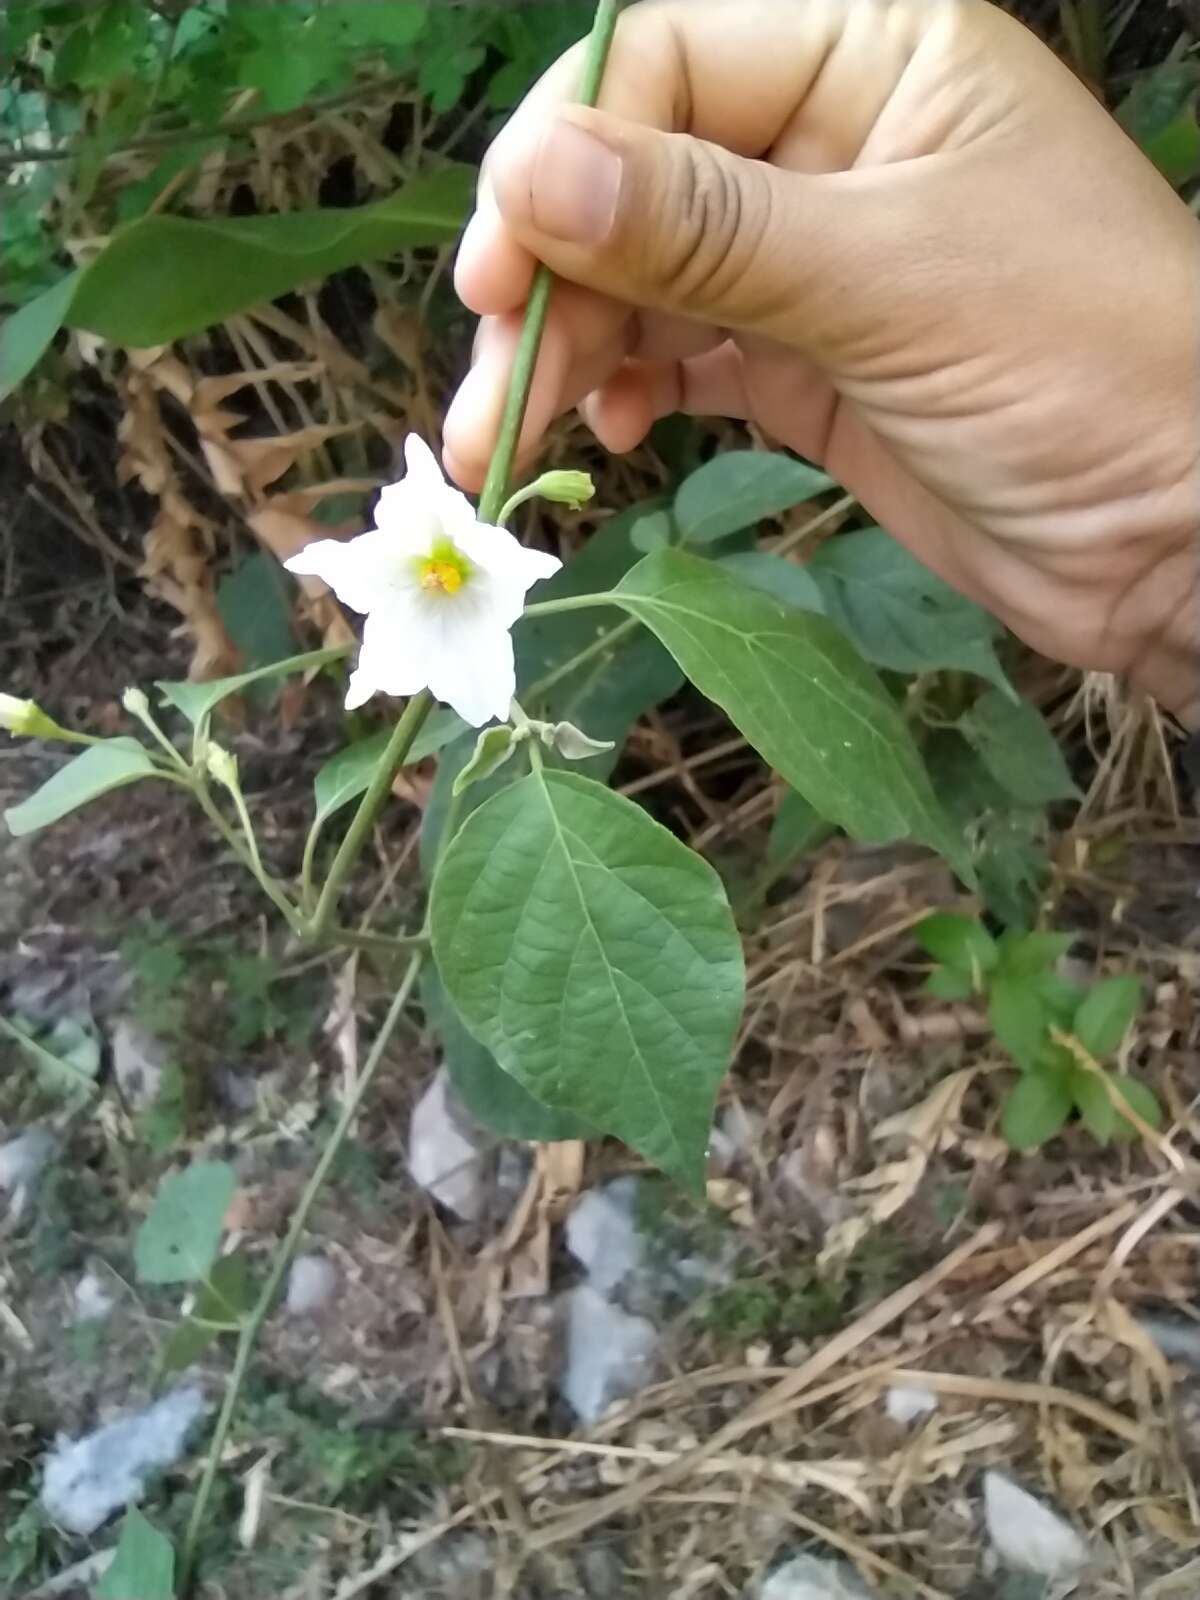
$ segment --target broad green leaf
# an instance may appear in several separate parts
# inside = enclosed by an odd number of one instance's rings
[[[839,625],[866,659],[883,668],[908,674],[948,669],[970,672],[991,682],[1011,698],[1016,699],[995,654],[994,642],[1001,629],[994,619],[931,572],[880,527],[868,527],[825,541],[805,569],[824,597],[826,613]]]
[[[1050,871],[1045,819],[1040,810],[1019,809],[985,818],[975,833],[974,859],[981,893],[988,912],[1011,927],[1028,927],[1036,918],[1042,893]]]
[[[217,590],[217,607],[227,632],[248,671],[275,664],[294,655],[297,642],[291,619],[292,580],[275,556],[265,551],[259,551],[240,563],[234,571],[221,580]],[[270,692],[269,680],[261,680],[264,688]]]
[[[1001,975],[994,976],[989,986],[988,1011],[993,1030],[997,1039],[1023,1070],[1034,1070],[1047,1036],[1047,1021],[1045,1008],[1035,986],[1028,978]]]
[[[743,551],[718,557],[721,566],[745,582],[787,604],[809,611],[823,613],[827,610],[822,590],[806,566],[782,557],[759,551]]]
[[[348,267],[420,246],[449,244],[457,235],[474,193],[471,169],[453,165],[417,179],[396,194],[366,207],[196,220],[163,212],[143,217],[116,232],[92,262],[23,307],[15,331],[7,325],[0,346],[0,399],[28,372],[63,324],[87,330],[119,345],[142,347],[168,343]]]
[[[341,750],[323,764],[314,777],[315,822],[319,824],[366,791],[389,741],[392,730],[385,728],[376,733]]]
[[[1142,74],[1116,112],[1117,118],[1169,181],[1178,186],[1200,172],[1200,130],[1196,122],[1195,102],[1200,83],[1200,61],[1185,59],[1166,62]]]
[[[576,773],[545,770],[505,789],[473,813],[444,852],[430,897],[433,947],[444,985],[468,1028],[537,1099],[617,1137],[693,1189],[701,1189],[711,1113],[741,1011],[745,980],[740,945],[722,885],[711,867],[632,803]]]
[[[60,820],[69,813],[111,791],[137,781],[162,776],[145,748],[134,738],[118,737],[85,749],[53,774],[42,786],[26,799],[5,812],[5,821],[11,833],[17,836],[28,835]]]
[[[1070,1115],[1074,1104],[1071,1079],[1069,1073],[1040,1070],[1024,1073],[1005,1099],[1001,1122],[1004,1136],[1013,1148],[1020,1151],[1032,1150],[1059,1133]]]
[[[507,723],[481,730],[477,737],[472,755],[456,776],[452,788],[452,795],[457,796],[473,785],[491,776],[509,761],[516,751],[518,742],[513,729]]]
[[[133,1507],[126,1514],[114,1558],[94,1591],[94,1600],[172,1600],[175,1593],[175,1556],[170,1540],[156,1529],[137,1508]]]
[[[346,656],[348,650],[344,645],[305,653],[276,661],[247,672],[206,682],[170,681],[157,681],[155,686],[161,692],[164,702],[171,704],[195,725],[201,723],[221,701],[265,679],[319,668]]]
[[[225,1217],[237,1186],[233,1169],[224,1162],[197,1162],[165,1177],[160,1185],[149,1213],[138,1231],[135,1243],[135,1263],[139,1282],[155,1284],[198,1282],[206,1278],[216,1260]]]
[[[1076,1011],[1072,1028],[1074,1035],[1092,1056],[1100,1058],[1110,1054],[1118,1048],[1136,1015],[1141,999],[1140,983],[1131,975],[1122,975],[1103,980],[1095,985],[1087,994]]]
[[[68,275],[12,313],[0,325],[0,400],[12,392],[34,368],[58,332],[76,291],[81,273],[77,271]]]
[[[486,1047],[469,1033],[445,992],[435,966],[428,962],[422,977],[422,999],[427,1017],[441,1043],[443,1060],[455,1088],[465,1106],[479,1123],[500,1137],[539,1142],[595,1138],[597,1131],[574,1114],[551,1110],[530,1094],[515,1077],[501,1068]]]
[[[1118,1114],[1107,1088],[1107,1073],[1074,1070],[1070,1079],[1074,1102],[1086,1127],[1100,1143],[1107,1144],[1114,1135],[1118,1120]]]
[[[1051,1020],[1063,1027],[1069,1028],[1085,992],[1081,986],[1066,979],[1052,971],[1044,971],[1030,978]]]
[[[619,748],[636,718],[677,691],[683,681],[677,667],[657,639],[639,629],[616,638],[611,650],[585,657],[574,670],[570,665],[601,636],[611,633],[619,624],[612,615],[596,609],[520,619],[514,629],[519,697],[526,714],[552,721],[569,720],[598,740],[612,740]],[[534,591],[538,601],[564,598],[612,588],[639,558],[631,539],[634,529],[660,506],[652,502],[635,506],[608,521],[561,570]],[[605,777],[616,759],[610,753],[593,758],[585,770],[590,777]],[[552,673],[558,676],[545,694],[530,694],[538,682]]]
[[[1035,931],[1022,934],[1006,933],[1000,941],[1001,959],[1000,965],[1004,973],[1014,976],[1032,976],[1053,968],[1056,962],[1070,949],[1076,938],[1074,933]]]
[[[768,836],[766,859],[769,870],[779,871],[811,850],[826,839],[832,831],[827,821],[795,789],[787,788],[784,793]]]
[[[1042,716],[1026,702],[1015,703],[994,689],[985,692],[957,722],[958,730],[975,750],[995,780],[1023,806],[1041,806],[1053,801],[1080,797],[1060,750]]]
[[[706,546],[834,488],[833,480],[816,468],[779,452],[726,451],[701,466],[686,479],[676,494],[673,513],[684,544]]]
[[[943,853],[967,882],[975,879],[964,840],[940,808],[904,718],[875,675],[827,618],[785,606],[734,578],[719,566],[676,549],[645,557],[620,583],[612,598],[659,637],[697,688],[718,704],[762,756],[823,815],[857,837],[879,842],[910,835]]]
[[[945,965],[970,978],[978,985],[981,975],[990,971],[997,965],[998,953],[996,943],[978,920],[952,913],[938,913],[928,917],[914,927],[914,935],[923,948]]]
[[[1157,1098],[1151,1089],[1140,1081],[1125,1074],[1114,1074],[1109,1078],[1121,1097],[1131,1110],[1155,1131],[1161,1127],[1163,1119],[1162,1109]],[[1113,1135],[1119,1139],[1137,1137],[1137,1129],[1125,1117],[1118,1117]]]
[[[629,540],[634,549],[643,555],[671,544],[674,526],[670,514],[664,509],[657,509],[648,512],[638,518],[629,529]]]
[[[923,985],[923,990],[938,999],[949,1001],[958,1001],[968,999],[974,992],[974,987],[969,977],[946,966],[939,966],[928,975]]]
[[[167,1375],[186,1369],[225,1330],[237,1325],[254,1302],[246,1258],[238,1251],[218,1259],[198,1292],[191,1314],[172,1333],[164,1346],[160,1364],[162,1372]]]

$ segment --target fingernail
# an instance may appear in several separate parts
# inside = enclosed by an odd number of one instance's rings
[[[609,236],[616,215],[622,172],[621,158],[605,144],[572,123],[558,120],[542,133],[535,150],[530,178],[533,223],[543,233],[568,243],[600,244]]]

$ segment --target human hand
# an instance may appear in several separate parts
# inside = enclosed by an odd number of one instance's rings
[[[1089,668],[1124,672],[1186,719],[1200,721],[1200,432],[1196,419],[1200,231],[1188,210],[1082,85],[1026,29],[983,0],[643,0],[620,17],[598,111],[571,106],[581,55],[572,50],[545,75],[497,139],[485,164],[478,208],[460,249],[455,282],[465,303],[482,317],[473,366],[444,424],[446,466],[465,487],[478,488],[489,458],[535,259],[558,273],[521,445],[527,456],[555,415],[576,405],[610,451],[634,448],[657,418],[674,411],[742,417],[826,469],[922,561],[1048,655]]]

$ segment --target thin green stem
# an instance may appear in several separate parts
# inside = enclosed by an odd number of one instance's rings
[[[301,921],[298,911],[280,885],[265,871],[255,853],[248,851],[242,840],[228,823],[211,797],[203,780],[197,774],[187,786],[207,816],[237,859],[251,874],[294,931],[300,931]]]
[[[532,283],[497,439],[479,502],[478,517],[481,522],[494,524],[507,498],[512,464],[516,454],[549,303],[554,278],[549,268],[539,264]],[[577,103],[587,106],[595,106],[620,7],[620,0],[599,0],[587,44]]]
[[[593,593],[563,597],[558,599],[538,602],[528,605],[522,614],[525,617],[535,617],[576,610],[587,609],[599,606],[615,606],[619,604],[614,591],[600,591]]]
[[[352,821],[336,853],[308,927],[310,938],[321,938],[333,920],[341,887],[355,864],[379,810],[390,790],[396,772],[402,764],[433,704],[429,691],[423,691],[411,698],[393,730],[391,737]]]
[[[326,936],[329,943],[341,947],[385,954],[411,953],[415,948],[425,948],[428,944],[428,935],[423,932],[401,935],[383,935],[361,930],[356,930],[332,927]]]
[[[354,1087],[344,1103],[335,1126],[306,1185],[283,1242],[275,1254],[270,1270],[254,1307],[242,1325],[234,1365],[228,1381],[184,1539],[180,1561],[180,1593],[186,1593],[195,1560],[197,1545],[228,1436],[259,1334],[276,1301],[286,1273],[308,1223],[313,1207],[371,1086],[392,1035],[411,996],[424,958],[424,951],[414,952]]]
[[[613,628],[602,633],[573,656],[543,676],[523,691],[528,702],[532,705],[550,689],[598,656],[602,655],[639,626],[638,618],[629,617]]]
[[[306,838],[302,856],[300,897],[302,906],[306,914],[310,914],[313,908],[313,871],[315,859],[315,853],[322,829],[322,819],[316,819],[309,830]]]

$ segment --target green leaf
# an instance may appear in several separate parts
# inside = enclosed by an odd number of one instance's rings
[[[162,776],[146,749],[135,739],[121,736],[87,748],[60,768],[28,798],[5,812],[5,822],[14,836],[28,835],[56,822],[80,807],[111,791],[142,779]]]
[[[1058,746],[1041,715],[1026,702],[1014,703],[996,690],[988,690],[958,719],[957,728],[979,755],[993,778],[1023,806],[1041,806],[1052,801],[1080,797],[1073,781]]]
[[[1125,1074],[1111,1075],[1110,1080],[1131,1110],[1153,1129],[1159,1129],[1163,1121],[1163,1113],[1158,1100],[1151,1089],[1140,1081]],[[1118,1117],[1113,1135],[1119,1139],[1137,1137],[1137,1130],[1133,1124],[1123,1117]]]
[[[1034,1069],[1047,1037],[1047,1021],[1045,1008],[1035,988],[1028,979],[1009,976],[995,976],[989,986],[989,1016],[995,1036],[1022,1069],[1028,1071]]]
[[[977,988],[981,975],[991,971],[996,965],[999,957],[995,941],[976,919],[950,913],[939,913],[927,917],[914,928],[914,936],[924,949],[945,965],[973,980]]]
[[[1101,1144],[1107,1144],[1114,1136],[1118,1120],[1118,1114],[1107,1089],[1108,1074],[1078,1070],[1073,1071],[1070,1079],[1074,1102],[1086,1127]]]
[[[1141,998],[1140,983],[1131,975],[1122,975],[1103,980],[1094,986],[1081,1002],[1075,1014],[1071,1031],[1092,1057],[1101,1058],[1117,1050],[1137,1013]]]
[[[503,790],[469,817],[443,856],[431,893],[431,925],[434,951],[445,987],[468,1028],[537,1099],[619,1138],[695,1190],[701,1190],[711,1113],[741,1011],[745,980],[740,945],[722,885],[711,867],[632,803],[575,773],[545,770]]]
[[[514,629],[519,697],[527,714],[551,721],[571,721],[596,739],[621,745],[636,718],[677,691],[683,681],[677,667],[657,639],[639,629],[617,640],[610,651],[583,658],[576,670],[569,665],[600,636],[609,633],[619,624],[601,610],[522,618]],[[612,588],[638,559],[638,553],[631,541],[633,531],[655,508],[653,503],[636,505],[607,522],[560,571],[536,589],[537,600],[560,599]],[[609,753],[593,758],[585,770],[590,777],[605,777],[616,759]],[[528,689],[549,674],[561,674],[546,693],[530,698]]]
[[[126,1513],[114,1558],[94,1592],[95,1600],[172,1600],[175,1593],[175,1556],[170,1540],[155,1528],[135,1506]]]
[[[1030,933],[1020,934],[1006,933],[1000,941],[1001,960],[1000,965],[1002,972],[1012,976],[1033,976],[1053,967],[1062,956],[1070,949],[1076,938],[1074,933],[1035,931]]]
[[[937,577],[880,527],[868,527],[825,541],[806,568],[824,596],[826,613],[843,630],[866,659],[886,669],[910,674],[947,669],[970,672],[991,682],[1009,698],[1016,698],[995,655],[994,641],[1001,628],[989,614]]]
[[[1078,985],[1050,970],[1031,976],[1031,980],[1051,1020],[1068,1029],[1085,991]]]
[[[457,775],[452,786],[452,793],[455,797],[474,784],[489,777],[500,769],[514,755],[518,743],[513,729],[505,724],[481,730],[476,739],[474,750],[470,758]]]
[[[665,644],[694,685],[718,704],[763,757],[823,815],[857,837],[879,842],[909,835],[942,852],[967,882],[975,881],[965,844],[940,807],[903,717],[874,674],[828,619],[783,605],[737,580],[717,565],[676,549],[646,556],[619,584],[613,600],[640,620]]]
[[[1068,1073],[1040,1070],[1023,1074],[1006,1098],[1001,1121],[1002,1131],[1009,1144],[1017,1151],[1033,1150],[1060,1132],[1070,1115],[1074,1102],[1070,1077]]]
[[[100,1040],[92,1023],[65,1016],[59,1019],[40,1039],[34,1027],[20,1018],[10,1019],[0,1015],[0,1031],[6,1033],[26,1052],[45,1086],[60,1094],[92,1094],[99,1073],[101,1054]]]
[[[60,329],[77,288],[81,273],[77,271],[66,276],[8,316],[0,326],[0,400],[12,392],[34,368]]]
[[[768,836],[766,862],[772,872],[780,871],[827,839],[832,831],[826,820],[795,789],[787,788],[784,793]]]
[[[490,1052],[469,1033],[445,992],[435,967],[428,963],[422,977],[422,999],[427,1016],[440,1040],[444,1063],[460,1099],[479,1123],[500,1137],[538,1142],[593,1138],[598,1131],[574,1114],[549,1109],[527,1091],[517,1079],[500,1067]]]
[[[975,992],[970,977],[945,966],[939,966],[928,975],[923,985],[923,990],[938,999],[949,1001],[958,1001],[967,999]]]
[[[347,647],[338,646],[289,657],[240,674],[205,682],[157,681],[155,685],[162,695],[164,702],[173,705],[194,725],[199,725],[221,701],[265,679],[319,668],[347,656]]]
[[[239,1323],[254,1301],[246,1259],[239,1251],[218,1259],[198,1293],[190,1316],[171,1333],[163,1349],[160,1366],[165,1376],[181,1371],[192,1364],[222,1332]]]
[[[323,764],[314,777],[315,821],[319,824],[365,792],[390,740],[391,730],[385,727],[376,733],[341,750]]]
[[[746,551],[720,556],[719,564],[744,582],[789,605],[824,614],[827,608],[822,590],[807,567],[791,560],[760,551]]]
[[[1185,59],[1165,62],[1140,76],[1116,113],[1117,119],[1170,181],[1178,186],[1200,172],[1200,130],[1197,126],[1194,103],[1200,84],[1200,62]]]
[[[414,181],[396,194],[369,206],[199,221],[163,212],[143,217],[116,232],[94,261],[27,304],[5,328],[0,345],[0,399],[26,375],[63,324],[88,330],[116,344],[139,347],[168,343],[343,269],[420,246],[448,244],[455,240],[473,196],[473,172],[464,166],[448,166]]]
[[[217,590],[217,608],[228,633],[248,671],[287,660],[295,654],[296,640],[291,617],[292,581],[273,554],[262,550],[241,562],[235,570],[221,580]]]
[[[237,1186],[233,1169],[224,1162],[197,1162],[165,1178],[160,1185],[149,1214],[138,1231],[135,1243],[135,1262],[138,1278],[142,1283],[165,1284],[205,1280],[216,1260],[225,1218]]]
[[[696,470],[679,486],[673,512],[684,544],[706,546],[834,488],[833,481],[818,469],[779,452],[725,451]]]
[[[629,530],[629,540],[634,549],[643,555],[671,544],[674,526],[670,514],[664,509],[657,509],[644,513],[635,520]]]

